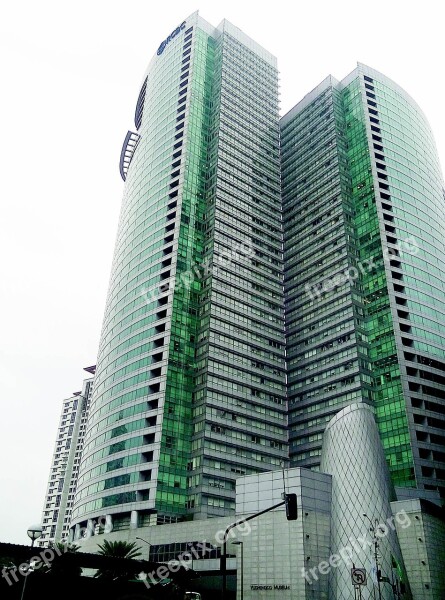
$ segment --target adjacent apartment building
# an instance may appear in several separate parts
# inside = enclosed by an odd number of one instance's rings
[[[94,378],[84,379],[81,391],[74,393],[72,397],[63,401],[62,409],[50,471],[42,518],[43,532],[37,543],[41,548],[55,542],[67,541],[69,533],[71,514],[77,482],[84,438]],[[83,369],[94,375],[95,367],[91,366]]]

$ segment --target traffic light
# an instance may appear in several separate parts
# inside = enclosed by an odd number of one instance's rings
[[[294,492],[290,494],[286,494],[285,497],[286,514],[287,520],[296,520],[298,517],[297,496]]]

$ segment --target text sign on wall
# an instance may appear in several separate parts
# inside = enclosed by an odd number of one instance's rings
[[[161,55],[169,42],[180,33],[180,31],[184,29],[186,25],[186,22],[184,21],[161,43],[157,51],[157,55]]]
[[[257,591],[266,590],[275,590],[279,591],[290,590],[292,586],[283,584],[265,585],[260,585],[254,584],[250,586],[251,590]]]

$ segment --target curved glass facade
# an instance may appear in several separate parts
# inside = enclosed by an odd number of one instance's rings
[[[186,489],[186,463],[188,459],[191,433],[191,377],[194,352],[192,340],[196,334],[197,296],[199,283],[172,294],[176,272],[189,269],[197,262],[201,239],[200,177],[195,173],[206,156],[202,136],[191,124],[202,120],[201,113],[206,100],[205,77],[208,67],[208,35],[194,31],[194,18],[151,62],[138,99],[135,122],[140,140],[129,165],[120,219],[97,365],[95,394],[93,398],[73,516],[74,520],[100,516],[103,508],[112,514],[140,510],[142,519],[162,509],[173,518],[174,512],[184,512]]]
[[[380,374],[383,385],[376,399],[377,420],[392,471],[410,459],[409,473],[394,479],[397,484],[414,486],[424,489],[438,489],[445,498],[444,431],[443,404],[445,397],[445,335],[442,330],[445,314],[445,237],[445,197],[443,181],[433,135],[426,119],[419,107],[398,85],[374,70],[361,66],[366,101],[370,144],[381,234],[385,256],[385,267],[401,378],[400,383],[402,390],[399,411],[394,411],[386,390],[389,368]],[[403,412],[405,412],[409,431],[403,433]]]
[[[106,514],[116,528],[135,521],[141,525],[173,521],[190,516],[215,516],[234,511],[235,478],[240,474],[263,471],[280,466],[287,456],[281,237],[278,102],[278,77],[274,58],[226,21],[215,29],[194,13],[163,43],[148,67],[136,108],[137,145],[123,155],[122,167],[126,181],[97,364],[95,384],[73,513],[73,524],[79,526]]]

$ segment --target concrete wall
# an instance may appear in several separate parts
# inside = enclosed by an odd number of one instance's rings
[[[328,578],[317,573],[315,577],[305,576],[310,568],[329,558],[330,550],[330,524],[331,476],[305,469],[295,468],[285,471],[286,492],[297,494],[298,508],[298,519],[294,521],[287,521],[284,507],[281,507],[250,522],[252,532],[243,540],[244,564],[244,600],[287,600],[312,598],[323,599],[328,597]],[[260,511],[281,501],[283,490],[283,475],[281,470],[267,473],[240,478],[237,482],[237,515],[250,514]],[[238,592],[240,592],[240,557],[238,567]]]
[[[391,503],[394,514],[404,510],[410,521],[409,527],[402,527],[397,523],[397,532],[414,600],[443,600],[445,596],[445,524],[443,511],[430,502],[418,499],[399,501]]]

